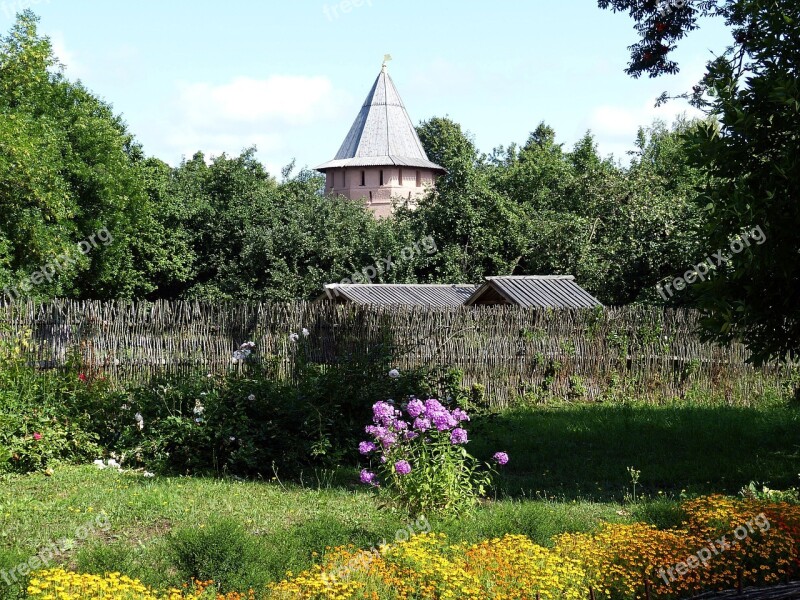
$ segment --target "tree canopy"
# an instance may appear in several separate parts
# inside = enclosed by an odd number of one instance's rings
[[[377,220],[362,203],[324,196],[321,175],[288,165],[278,177],[267,172],[252,147],[235,156],[207,157],[201,150],[174,167],[147,155],[111,106],[62,74],[48,40],[36,32],[36,16],[26,11],[0,46],[0,285],[12,287],[104,227],[113,237],[113,243],[98,246],[25,295],[43,298],[198,298],[236,301],[310,299],[320,296],[324,283],[361,279],[377,282],[477,282],[489,274],[570,274],[605,303],[664,302],[654,287],[662,277],[681,270],[699,255],[698,237],[706,218],[692,196],[703,175],[688,162],[685,133],[691,123],[653,124],[640,130],[629,165],[601,155],[590,131],[570,149],[558,141],[557,132],[544,122],[520,137],[526,141],[482,153],[461,125],[443,116],[422,121],[417,130],[429,157],[448,171],[414,209],[401,205],[392,217]],[[422,239],[431,242],[419,252]]]
[[[677,65],[666,60],[666,54],[645,53],[658,40],[672,50],[674,43],[697,28],[700,16],[722,17],[731,29],[731,44],[708,64],[704,79],[685,95],[706,112],[708,120],[688,129],[681,135],[686,149],[685,164],[703,175],[696,199],[703,211],[701,243],[707,254],[732,246],[737,235],[759,227],[766,239],[762,244],[751,244],[721,265],[708,280],[692,287],[694,301],[705,311],[708,336],[721,341],[740,339],[747,343],[756,362],[796,355],[800,349],[800,189],[800,154],[798,150],[800,139],[800,5],[794,0],[710,0],[663,5],[645,0],[598,0],[599,7],[630,12],[643,39],[633,46],[629,71],[633,76],[646,72],[653,76],[676,71]]]

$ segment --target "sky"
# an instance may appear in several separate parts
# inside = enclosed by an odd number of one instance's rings
[[[334,157],[381,68],[384,54],[392,54],[389,70],[414,123],[447,115],[469,132],[482,152],[513,143],[521,144],[542,120],[555,129],[558,142],[570,148],[590,129],[603,156],[612,154],[625,162],[638,128],[659,118],[671,123],[679,113],[696,114],[680,100],[657,109],[653,105],[660,92],[681,93],[699,81],[706,60],[726,47],[730,35],[722,23],[708,22],[683,42],[675,54],[682,72],[672,77],[632,79],[623,72],[629,58],[627,47],[637,40],[629,15],[598,9],[596,0],[365,0],[45,0],[0,0],[0,30],[7,33],[17,12],[28,7],[41,17],[40,32],[50,37],[68,78],[78,81],[115,108],[147,153],[174,165],[199,150],[209,157],[226,153],[235,155],[255,144],[258,157],[274,175],[295,158],[298,167],[318,165]]]

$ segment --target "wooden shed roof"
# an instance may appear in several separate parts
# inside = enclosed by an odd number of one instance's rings
[[[442,307],[461,306],[479,286],[472,284],[330,284],[325,286],[325,292],[318,300],[347,301],[363,305],[396,306],[438,306]]]
[[[498,295],[511,304],[528,308],[591,308],[602,306],[600,302],[575,282],[574,276],[499,276],[495,277],[486,277],[486,282],[482,285],[465,301],[465,305],[470,306],[481,303],[481,298],[487,295]]]

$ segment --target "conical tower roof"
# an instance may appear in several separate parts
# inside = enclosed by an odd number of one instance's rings
[[[384,65],[369,93],[354,123],[334,159],[316,167],[321,171],[334,168],[377,166],[404,166],[435,169],[443,172],[446,170],[429,160],[397,90]]]

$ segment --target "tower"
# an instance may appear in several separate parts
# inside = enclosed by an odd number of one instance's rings
[[[333,160],[318,166],[317,170],[326,174],[326,193],[346,196],[352,200],[365,200],[368,207],[379,217],[389,216],[392,211],[392,200],[398,198],[412,203],[435,183],[437,177],[445,172],[443,168],[429,160],[397,90],[388,72],[385,60],[382,68],[349,132]]]

